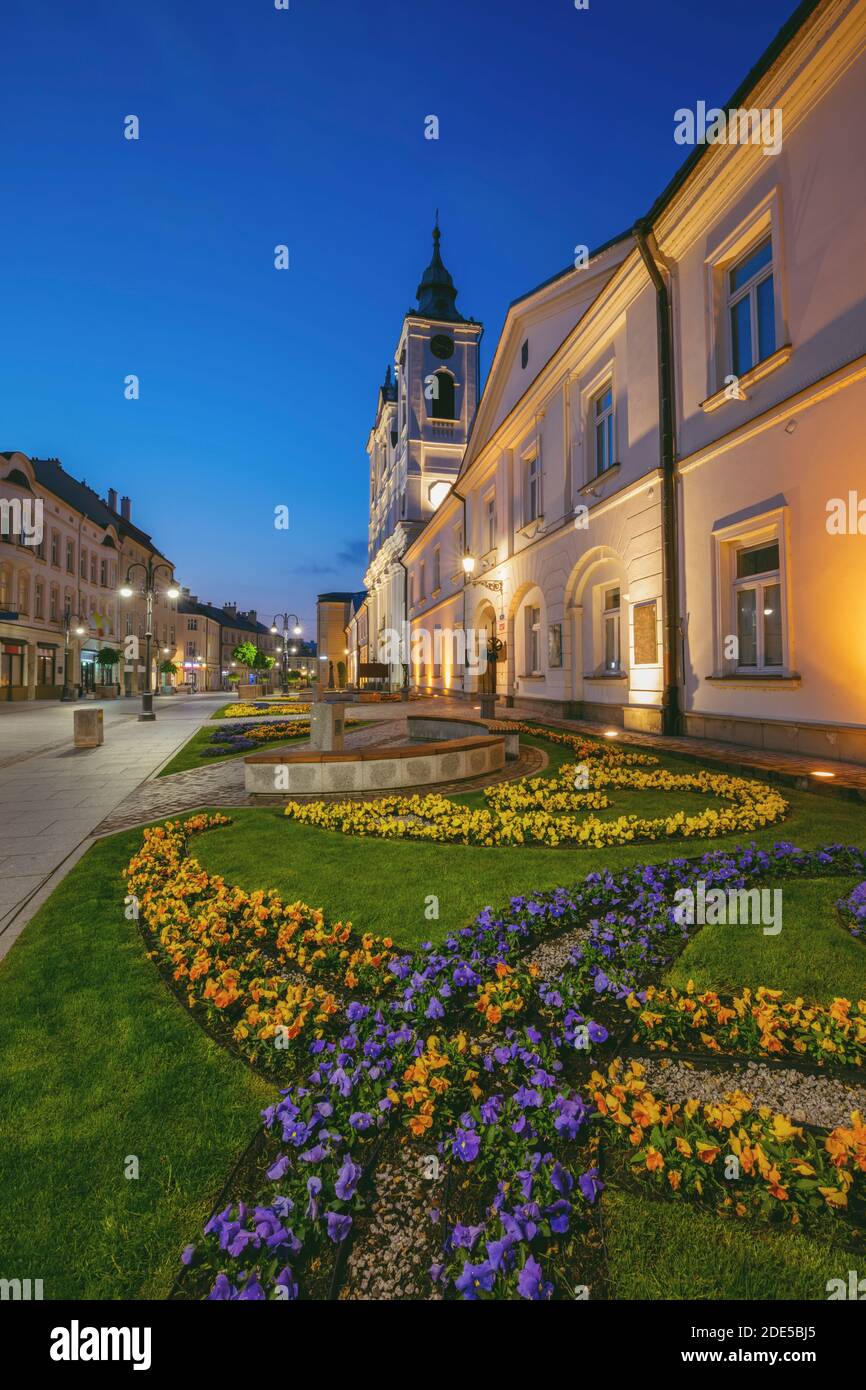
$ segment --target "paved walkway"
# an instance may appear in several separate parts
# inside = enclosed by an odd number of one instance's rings
[[[59,881],[58,870],[67,871],[89,844],[91,833],[142,781],[162,767],[226,696],[163,697],[155,701],[156,719],[152,722],[138,722],[139,700],[81,702],[77,705],[46,702],[45,706],[0,704],[0,957],[5,954],[46,894],[41,890]],[[104,745],[94,749],[73,748],[73,710],[85,704],[104,709]]]

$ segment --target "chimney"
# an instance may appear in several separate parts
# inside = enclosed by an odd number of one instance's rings
[[[130,499],[127,495],[121,498],[121,503],[120,512],[123,519],[127,521],[131,521],[131,504]]]
[[[116,513],[118,509],[118,495],[116,489],[112,488],[108,488],[108,505],[111,510]]]

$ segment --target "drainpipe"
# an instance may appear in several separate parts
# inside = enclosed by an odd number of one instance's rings
[[[404,578],[403,584],[404,590],[404,599],[405,631],[411,636],[408,608],[408,570],[406,565],[399,556],[395,558],[403,570]],[[407,699],[410,682],[410,653],[408,649],[405,654],[408,660],[403,664],[404,670],[402,688],[403,697]]]
[[[467,500],[465,496],[457,491],[452,484],[451,494],[461,501],[463,514],[463,528],[464,554],[468,549],[467,512]],[[464,573],[462,604],[462,625],[464,636],[464,645],[466,640],[466,578]],[[461,688],[465,695],[466,669],[466,664],[464,659],[461,680]],[[459,557],[460,561],[462,569],[462,557]]]
[[[676,475],[676,450],[674,408],[674,362],[669,291],[647,240],[652,225],[640,220],[633,229],[637,245],[656,292],[659,382],[660,452],[662,479],[663,580],[665,611],[663,654],[662,724],[664,735],[679,734],[681,711],[678,656],[680,625],[679,598],[679,560],[677,540]]]

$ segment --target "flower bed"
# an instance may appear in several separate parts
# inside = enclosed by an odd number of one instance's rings
[[[638,996],[631,994],[625,1003],[634,1014],[632,1040],[654,1051],[680,1051],[697,1050],[765,1056],[804,1055],[820,1063],[829,1062],[856,1065],[866,1064],[866,998],[855,1003],[838,997],[827,1007],[787,998],[782,991],[761,987],[724,1000],[712,990],[697,995],[691,980],[685,993],[649,987]]]
[[[835,1218],[857,1227],[865,1220],[866,1131],[861,1115],[825,1134],[813,1134],[736,1093],[713,1105],[668,1104],[651,1095],[638,1063],[622,1063],[598,1007],[650,1037],[762,1054],[785,1049],[842,1064],[863,1061],[866,1002],[806,1005],[765,989],[740,996],[729,1018],[717,996],[677,995],[648,983],[690,935],[672,913],[676,890],[699,881],[735,886],[791,876],[858,871],[866,867],[862,850],[837,846],[806,852],[784,843],[767,852],[751,846],[612,873],[591,873],[572,886],[513,898],[501,912],[488,908],[442,943],[403,953],[301,904],[284,905],[274,893],[246,894],[205,873],[187,851],[190,835],[228,822],[226,817],[199,816],[149,832],[127,872],[154,955],[186,992],[187,1001],[267,1071],[274,1059],[274,1010],[296,989],[291,1060],[305,1075],[264,1112],[266,1163],[248,1176],[243,1203],[234,1198],[208,1221],[203,1238],[185,1251],[185,1296],[234,1299],[328,1298],[340,1276],[339,1253],[366,1212],[365,1188],[383,1143],[409,1155],[411,1171],[434,1158],[449,1173],[444,1214],[434,1209],[431,1229],[443,1231],[442,1250],[431,1268],[432,1287],[443,1297],[545,1300],[604,1290],[601,1245],[595,1213],[606,1151],[613,1180],[759,1222],[823,1227]],[[566,967],[547,980],[523,955],[532,942],[576,927],[582,933]]]
[[[742,1218],[750,1216],[772,1222],[811,1223],[843,1211],[857,1224],[866,1220],[866,1185],[855,1176],[866,1172],[866,1125],[861,1115],[853,1114],[851,1127],[838,1127],[821,1139],[765,1107],[756,1108],[742,1092],[730,1093],[717,1103],[703,1106],[693,1099],[682,1105],[657,1101],[643,1080],[643,1068],[636,1062],[626,1065],[616,1058],[605,1075],[594,1071],[591,1080],[593,1099],[600,1113],[611,1121],[606,1130],[614,1145],[630,1151],[626,1162],[630,1171],[658,1189],[676,1192]]]
[[[300,714],[309,714],[311,707],[309,703],[297,701],[275,701],[239,702],[230,704],[221,709],[216,717],[229,719],[243,717],[256,717],[264,714],[279,715]]]
[[[836,905],[843,924],[853,937],[859,940],[866,940],[866,880],[855,886],[847,896],[839,900]]]

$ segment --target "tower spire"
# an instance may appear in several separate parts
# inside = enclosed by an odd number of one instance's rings
[[[439,224],[439,211],[437,207],[433,232],[433,251],[431,260],[422,277],[417,290],[418,312],[423,316],[438,320],[457,322],[463,321],[462,315],[456,309],[457,292],[452,278],[442,262],[440,251],[441,230]]]

